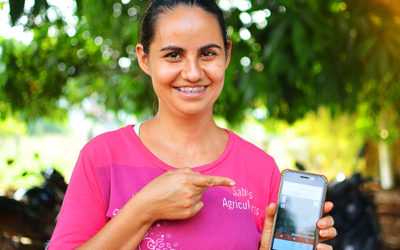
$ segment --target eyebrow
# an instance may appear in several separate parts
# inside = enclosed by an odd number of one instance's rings
[[[211,44],[204,46],[199,49],[201,50],[205,50],[211,48],[215,48],[222,49],[219,45],[215,44]]]
[[[179,51],[184,51],[184,49],[179,47],[173,46],[167,46],[159,50],[162,51],[172,50]]]
[[[167,46],[163,48],[160,51],[172,50],[177,51],[184,51],[184,49],[180,47],[174,46]],[[200,48],[199,51],[206,50],[206,49],[215,48],[222,49],[221,46],[220,46],[216,44],[209,44],[207,45],[206,45]]]

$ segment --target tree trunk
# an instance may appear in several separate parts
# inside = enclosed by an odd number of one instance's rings
[[[390,153],[390,149],[386,141],[382,141],[378,143],[379,157],[379,162],[380,180],[381,188],[385,190],[388,190],[392,188],[394,183],[393,182],[393,175],[391,167]]]

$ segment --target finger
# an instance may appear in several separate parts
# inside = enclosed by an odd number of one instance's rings
[[[277,206],[276,203],[271,203],[266,209],[266,219],[267,217],[269,219],[268,223],[271,222],[272,224],[270,224],[272,229],[272,226],[275,214]],[[265,223],[264,224],[265,226]]]
[[[276,203],[271,203],[266,209],[264,225],[261,240],[260,245],[260,249],[268,249],[270,244],[272,233],[274,220],[274,216],[276,211],[277,206]]]
[[[327,244],[322,243],[318,243],[317,246],[317,250],[333,250],[333,247]]]
[[[319,241],[324,241],[328,239],[332,239],[332,238],[336,237],[337,233],[336,229],[333,227],[330,228],[321,230],[320,229],[319,234],[320,236]]]
[[[198,188],[197,192],[194,194],[192,198],[194,204],[195,203],[200,202],[204,192],[206,189],[207,188],[200,187],[196,187],[194,188]]]
[[[201,201],[198,202],[194,205],[193,210],[194,214],[198,213],[203,207],[204,205],[205,204]]]
[[[202,201],[200,201],[198,202],[192,206],[189,207],[183,211],[181,211],[173,218],[176,219],[187,219],[192,217],[195,215],[203,208],[204,204]]]
[[[333,209],[334,205],[332,202],[328,201],[324,203],[323,213],[325,214],[328,213]]]
[[[324,229],[329,228],[334,226],[334,220],[332,216],[326,216],[318,220],[317,225],[318,228],[320,229]]]
[[[193,183],[195,186],[204,187],[223,186],[235,186],[235,182],[232,179],[224,177],[218,176],[198,175],[193,175],[192,178]]]

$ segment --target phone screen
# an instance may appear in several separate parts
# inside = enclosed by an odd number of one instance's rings
[[[297,172],[282,175],[282,180],[280,194],[278,204],[277,218],[276,218],[272,249],[281,250],[287,249],[300,250],[312,250],[314,246],[314,242],[316,237],[316,223],[320,217],[325,188],[325,180],[322,176],[301,175]]]

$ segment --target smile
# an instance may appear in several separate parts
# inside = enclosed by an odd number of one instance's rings
[[[198,93],[202,91],[206,88],[206,86],[202,86],[203,87],[181,87],[175,88],[179,91],[185,93]]]

